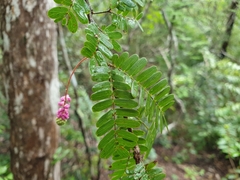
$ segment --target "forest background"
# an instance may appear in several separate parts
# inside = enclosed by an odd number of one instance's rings
[[[149,159],[153,160],[158,159],[160,166],[164,169],[169,179],[235,179],[240,178],[240,95],[240,60],[240,50],[239,46],[240,38],[240,12],[237,8],[239,2],[232,0],[178,0],[157,0],[153,1],[146,1],[144,15],[140,22],[142,30],[135,23],[128,21],[129,28],[125,39],[121,41],[123,48],[131,53],[137,53],[141,57],[146,57],[151,65],[156,65],[168,79],[177,103],[166,112],[166,118],[169,124],[169,131],[165,131],[155,139],[155,149],[151,151]],[[69,92],[74,97],[73,104],[77,104],[77,111],[83,121],[82,126],[78,118],[72,111],[71,119],[61,130],[61,142],[54,156],[54,163],[61,161],[62,179],[89,179],[89,172],[96,174],[100,173],[103,179],[106,177],[107,161],[99,163],[96,145],[99,140],[93,127],[99,114],[93,114],[91,110],[92,104],[90,98],[92,82],[85,62],[82,68],[77,70],[74,77],[78,83],[70,87]],[[80,50],[84,41],[81,30],[74,34],[69,33],[66,29],[58,26],[58,45],[59,77],[61,84],[61,95],[64,91],[64,85],[67,81],[72,66],[80,60]],[[0,178],[12,179],[9,164],[10,160],[9,147],[9,135],[10,127],[7,114],[7,102],[3,90],[0,94]],[[92,157],[91,167],[86,162],[88,158],[84,139],[82,135],[83,130],[86,135],[86,141]],[[93,7],[100,10],[105,8],[107,3],[92,2]],[[98,22],[109,20],[104,16],[99,16]],[[0,63],[2,63],[2,56],[0,51]],[[4,89],[2,83],[0,89]]]

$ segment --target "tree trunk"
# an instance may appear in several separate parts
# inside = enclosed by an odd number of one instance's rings
[[[0,0],[0,30],[3,41],[3,73],[5,92],[8,102],[8,111],[11,127],[10,139],[11,143],[10,151],[11,155],[11,169],[15,180],[38,180],[59,179],[59,169],[51,166],[51,161],[54,153],[57,147],[58,139],[58,130],[55,121],[55,115],[57,111],[58,93],[57,62],[56,35],[56,26],[47,16],[47,11],[52,5],[51,0],[32,1],[20,0]]]
[[[227,51],[227,49],[229,45],[230,38],[232,33],[233,27],[235,20],[236,14],[236,10],[238,7],[238,1],[236,0],[232,0],[230,8],[230,12],[227,22],[226,26],[225,35],[226,36],[223,42],[221,47],[220,58],[221,59],[225,58]]]

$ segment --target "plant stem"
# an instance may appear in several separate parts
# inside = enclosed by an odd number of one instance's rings
[[[98,12],[92,12],[92,14],[98,14],[111,13],[111,9],[107,9],[109,10]]]
[[[93,18],[92,17],[93,11],[91,6],[89,2],[89,0],[85,0],[85,1],[89,7],[90,8],[90,12],[91,13],[87,14],[89,22],[90,23],[94,22],[93,21]]]
[[[87,57],[83,57],[85,58],[82,58],[74,68],[68,80],[68,81],[65,92],[65,103],[66,101],[66,96],[68,92],[68,90],[70,83],[72,77],[74,73],[79,66],[83,61],[87,60]]]

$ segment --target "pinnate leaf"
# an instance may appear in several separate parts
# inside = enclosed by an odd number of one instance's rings
[[[123,118],[119,118],[115,120],[116,125],[120,127],[131,128],[136,128],[140,126],[141,124],[141,123],[135,120]]]
[[[67,14],[68,10],[66,7],[55,7],[51,9],[48,11],[48,16],[53,19],[63,19],[66,14]]]
[[[99,127],[97,131],[96,130],[96,135],[99,136],[101,136],[108,132],[109,130],[113,128],[114,122],[114,120],[110,119],[110,120],[106,122],[106,123]]]
[[[96,112],[104,110],[112,106],[113,102],[110,98],[109,100],[105,100],[97,103],[92,107],[93,112]]]
[[[78,24],[76,18],[72,12],[69,12],[69,17],[67,25],[69,31],[73,33],[75,33],[76,32],[78,28]]]

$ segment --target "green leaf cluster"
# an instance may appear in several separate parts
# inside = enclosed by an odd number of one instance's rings
[[[90,9],[86,2],[83,0],[77,0],[73,2],[72,0],[53,0],[58,4],[62,6],[55,7],[51,9],[48,12],[48,16],[53,19],[54,19],[54,22],[60,22],[63,24],[61,25],[66,25],[69,31],[73,33],[75,33],[78,29],[78,21],[83,24],[87,24],[88,23],[88,19],[87,14],[91,13],[90,12]]]
[[[170,89],[166,79],[161,79],[161,72],[159,72],[155,66],[145,68],[147,62],[146,58],[140,58],[135,54],[130,56],[126,51],[120,55],[114,54],[106,61],[107,55],[103,59],[106,65],[99,65],[98,61],[95,57],[91,59],[90,66],[93,80],[98,82],[93,86],[91,99],[98,102],[92,107],[93,112],[103,111],[105,112],[96,124],[98,128],[96,134],[103,137],[98,146],[101,158],[107,158],[112,157],[113,161],[114,161],[110,169],[114,171],[112,175],[112,179],[118,179],[121,177],[127,176],[127,170],[133,170],[136,166],[133,152],[135,147],[139,147],[141,155],[147,157],[152,145],[158,131],[160,131],[167,125],[162,113],[174,103],[174,96],[168,94]]]
[[[104,159],[112,158],[112,165],[108,168],[114,172],[110,175],[113,180],[120,179],[157,179],[162,179],[164,176],[159,168],[153,168],[156,163],[144,165],[142,157],[147,157],[152,147],[152,145],[157,133],[163,129],[167,124],[163,114],[174,102],[174,96],[169,94],[170,88],[167,84],[167,80],[162,78],[162,73],[154,66],[146,68],[147,62],[147,58],[141,58],[136,54],[131,55],[127,52],[122,53],[122,46],[116,41],[122,38],[122,31],[127,31],[129,22],[138,20],[144,15],[138,8],[144,6],[143,0],[112,0],[110,3],[110,10],[112,22],[108,25],[101,27],[92,20],[93,13],[87,3],[83,0],[77,0],[73,2],[69,0],[56,0],[55,2],[62,6],[52,8],[48,13],[49,17],[56,20],[55,22],[62,21],[62,24],[67,26],[69,31],[73,33],[77,31],[79,22],[83,24],[88,24],[84,31],[86,35],[86,40],[81,51],[82,55],[90,59],[89,64],[89,68],[92,80],[96,82],[92,89],[91,99],[96,102],[92,108],[92,112],[103,112],[96,124],[97,129],[96,135],[102,138],[98,145],[100,152],[100,157]],[[130,12],[133,17],[126,17]],[[140,159],[139,163],[136,156]]]
[[[86,42],[84,43],[84,47],[82,48],[81,53],[83,56],[88,57],[90,58],[94,56],[96,59],[99,65],[100,65],[105,62],[104,60],[104,56],[109,59],[112,58],[113,54],[111,50],[114,50],[119,52],[123,50],[122,49],[120,45],[116,40],[122,38],[122,33],[117,31],[113,31],[116,29],[116,26],[111,24],[112,25],[107,26],[104,30],[100,29],[95,23],[90,23],[86,29],[85,28],[86,38]]]

